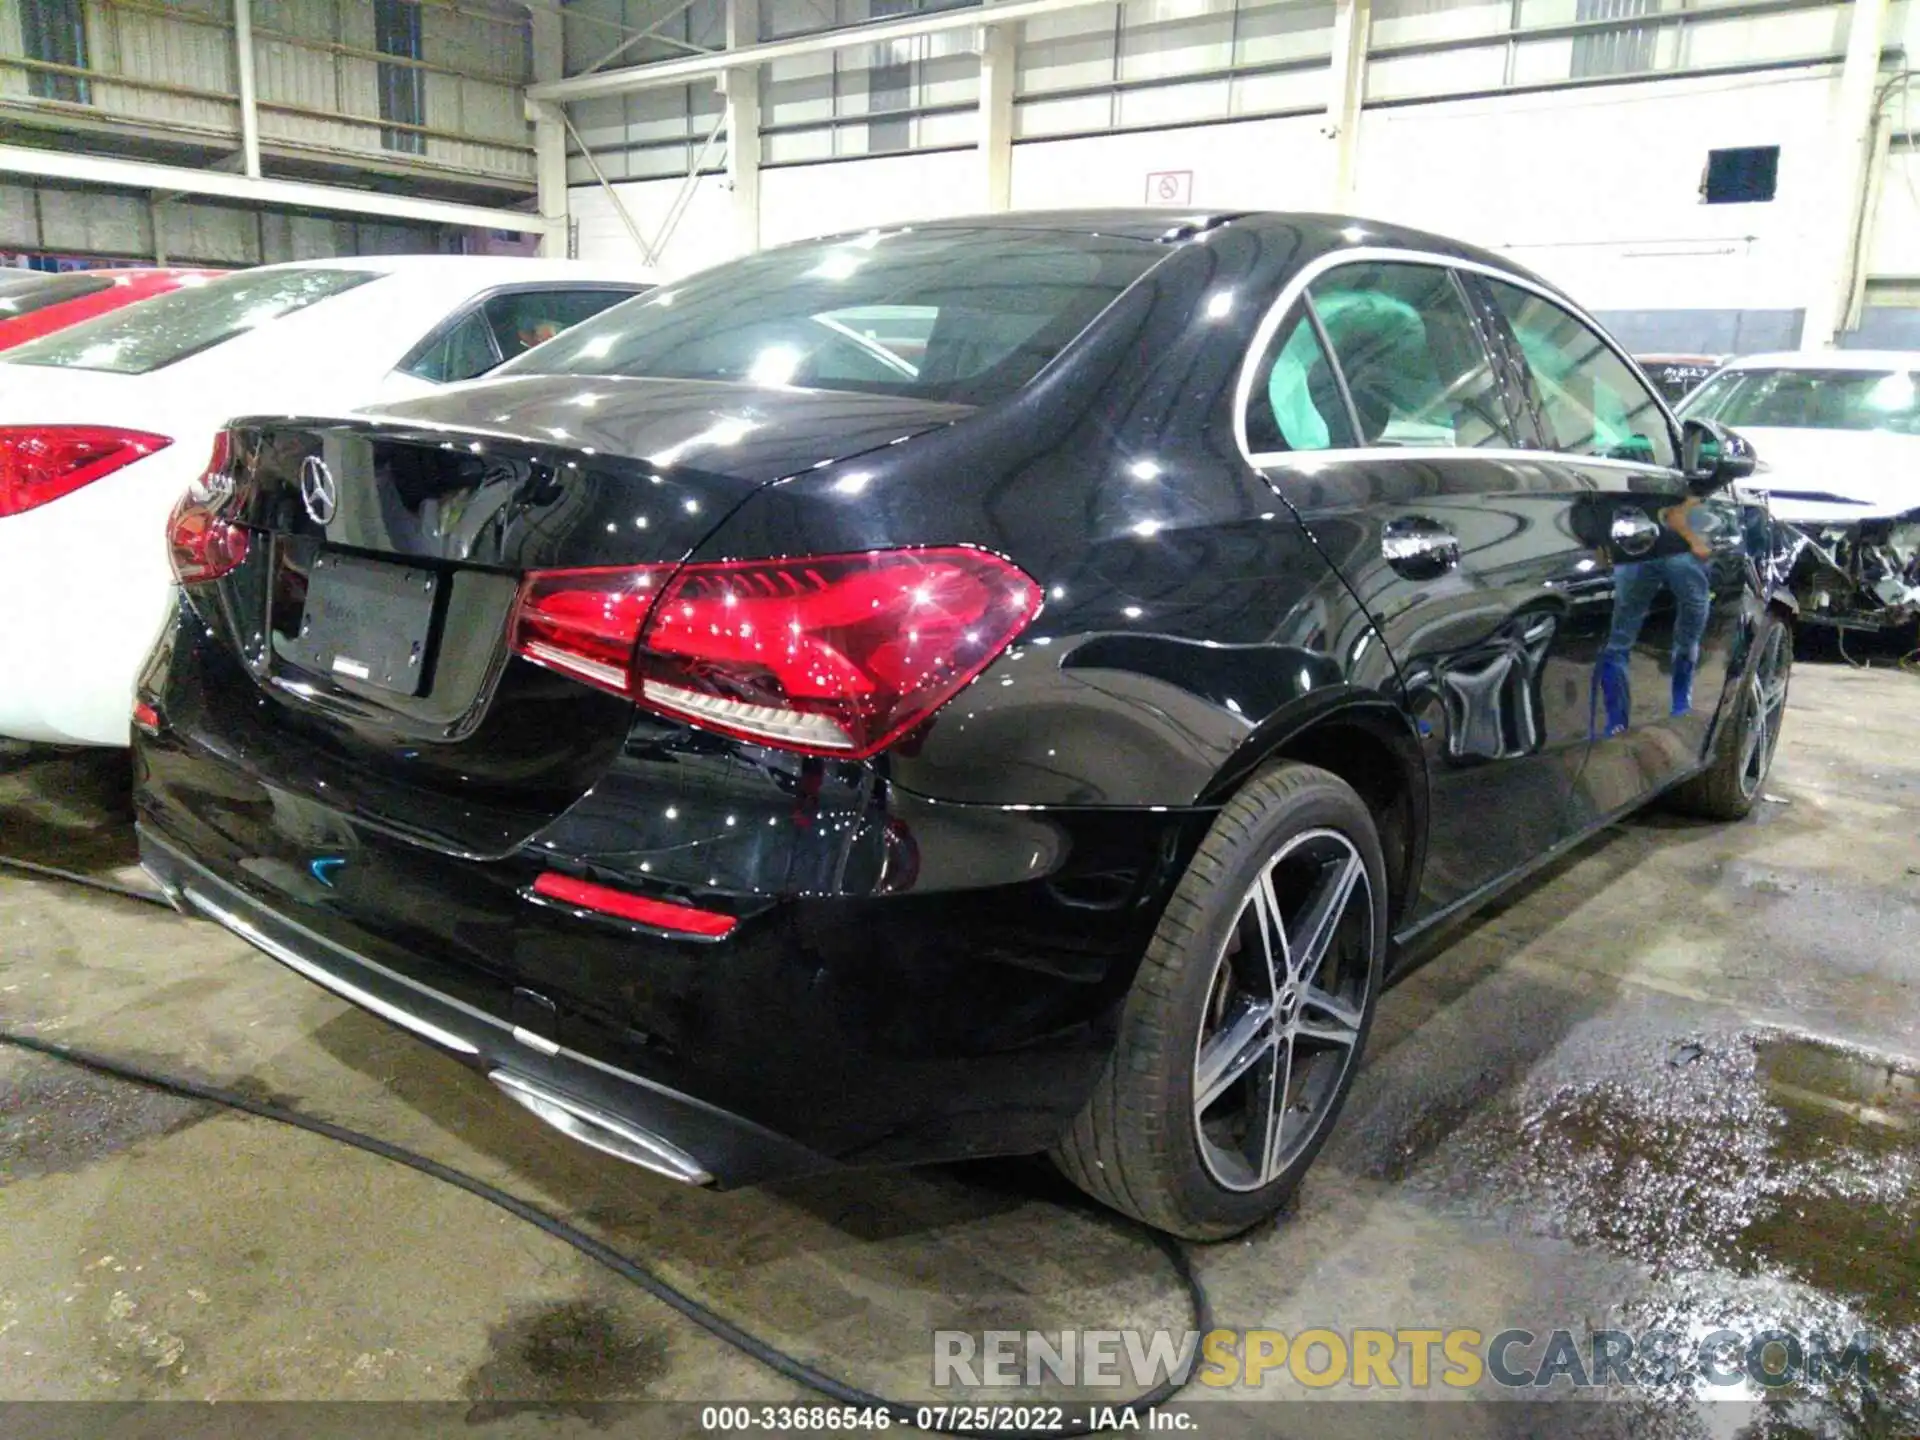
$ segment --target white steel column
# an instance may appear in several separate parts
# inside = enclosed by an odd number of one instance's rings
[[[529,101],[525,110],[534,127],[536,202],[543,224],[539,251],[546,258],[568,258],[571,253],[565,118],[558,103]],[[529,10],[532,70],[535,83],[557,81],[564,75],[564,28],[560,13],[535,6]]]
[[[165,219],[166,195],[156,191],[149,194],[149,215],[154,265],[163,267],[170,264],[165,235]]]
[[[990,23],[982,27],[979,50],[979,121],[985,209],[1003,212],[1011,207],[1011,175],[1015,85],[1017,58],[1017,22]]]
[[[1360,122],[1366,79],[1366,62],[1370,24],[1370,0],[1337,0],[1333,29],[1328,110],[1321,132],[1333,143],[1329,184],[1329,207],[1336,212],[1350,210],[1355,192]]]
[[[258,179],[262,176],[256,95],[254,53],[251,27],[250,0],[234,0],[234,45],[243,167],[246,177]]]
[[[1852,254],[1861,210],[1878,83],[1882,40],[1890,8],[1889,0],[1855,0],[1849,28],[1847,51],[1829,131],[1829,147],[1808,228],[1807,274],[1810,286],[1800,345],[1807,349],[1832,347],[1837,341],[1852,297]]]
[[[752,253],[760,249],[760,179],[761,147],[760,67],[752,65],[725,69],[719,78],[725,108],[725,127],[727,138],[727,180],[733,199],[733,214],[737,253]],[[725,45],[729,52],[759,44],[759,0],[727,0]]]

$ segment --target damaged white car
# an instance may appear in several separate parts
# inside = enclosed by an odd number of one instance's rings
[[[1799,553],[1793,557],[1789,582],[1804,621],[1881,632],[1920,623],[1920,352],[1833,351],[1751,356],[1735,360],[1686,398],[1678,413],[1730,426],[1752,442],[1762,461],[1751,485],[1766,491],[1774,518],[1797,533]]]

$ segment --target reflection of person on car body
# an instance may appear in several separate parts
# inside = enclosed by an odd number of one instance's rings
[[[1676,605],[1671,667],[1671,714],[1679,717],[1691,711],[1693,677],[1710,605],[1709,543],[1690,523],[1699,501],[1691,497],[1660,512],[1662,528],[1649,556],[1614,565],[1614,610],[1609,636],[1596,665],[1595,683],[1606,708],[1606,735],[1617,735],[1630,728],[1631,700],[1628,682],[1628,659],[1661,588],[1671,589]]]

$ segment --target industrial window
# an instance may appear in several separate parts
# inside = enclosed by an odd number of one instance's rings
[[[21,0],[22,43],[27,57],[46,63],[84,69],[88,64],[83,0]],[[90,103],[88,83],[84,76],[36,70],[29,73],[29,91],[35,97],[78,103]]]
[[[1654,68],[1658,28],[1652,24],[1603,29],[1573,37],[1571,76],[1577,78],[1638,73]],[[1623,20],[1658,12],[1658,0],[1577,0],[1575,22]]]
[[[381,119],[411,126],[425,125],[424,74],[417,66],[383,63],[378,66],[378,88]],[[410,0],[375,0],[376,47],[383,53],[417,61],[422,59],[421,30],[421,7]],[[388,126],[381,129],[381,144],[387,150],[424,154],[426,137],[417,131]]]
[[[867,75],[869,119],[867,127],[869,153],[885,153],[906,150],[911,143],[910,120],[904,113],[913,102],[912,41],[877,48]],[[914,0],[873,0],[871,15],[876,20],[910,14],[917,8]]]
[[[957,30],[850,47],[835,54],[791,57],[762,67],[763,164],[779,165],[858,154],[880,154],[974,145],[976,137],[979,66],[975,33]],[[946,10],[976,8],[979,0],[784,0],[760,5],[762,40],[786,39]]]
[[[1707,204],[1757,203],[1773,201],[1776,193],[1779,156],[1779,146],[1766,146],[1710,150],[1702,185],[1702,195]]]

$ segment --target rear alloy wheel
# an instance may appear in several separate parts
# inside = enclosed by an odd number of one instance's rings
[[[1192,1239],[1222,1239],[1272,1214],[1299,1182],[1335,1122],[1358,1064],[1380,987],[1387,928],[1384,868],[1372,817],[1350,786],[1326,771],[1288,761],[1258,774],[1220,813],[1171,899],[1123,1012],[1117,1048],[1089,1103],[1054,1152],[1062,1171],[1096,1198],[1159,1228]]]
[[[1759,799],[1771,768],[1783,730],[1793,657],[1793,637],[1787,622],[1770,612],[1761,619],[1754,638],[1753,660],[1725,727],[1720,731],[1708,769],[1673,790],[1670,803],[1681,812],[1728,822],[1746,817]]]

